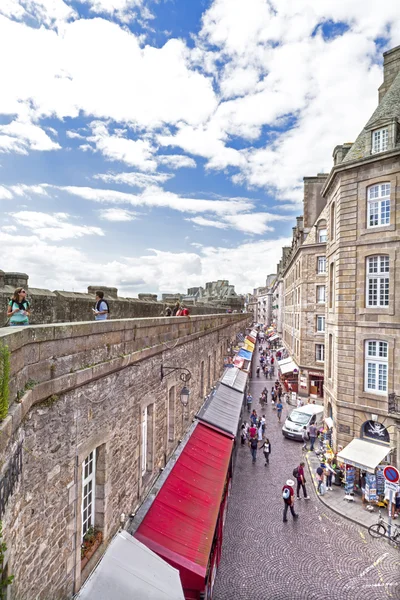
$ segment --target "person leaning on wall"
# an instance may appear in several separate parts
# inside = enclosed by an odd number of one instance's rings
[[[22,287],[16,289],[11,299],[8,303],[7,312],[7,317],[9,320],[9,326],[20,326],[29,325],[30,308],[30,304],[26,297],[26,290]]]

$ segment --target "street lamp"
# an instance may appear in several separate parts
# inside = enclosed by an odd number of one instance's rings
[[[191,372],[186,368],[176,366],[165,366],[161,363],[160,372],[160,376],[161,382],[164,377],[175,371],[180,371],[179,379],[184,383],[184,385],[180,393],[180,400],[183,407],[186,407],[188,404],[190,394],[190,390],[186,385],[191,378]]]

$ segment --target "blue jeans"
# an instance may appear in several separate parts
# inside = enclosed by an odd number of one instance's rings
[[[313,451],[314,447],[314,446],[316,439],[315,437],[310,437],[310,450]]]
[[[257,448],[250,448],[252,456],[253,463],[254,461],[255,463],[257,456]]]

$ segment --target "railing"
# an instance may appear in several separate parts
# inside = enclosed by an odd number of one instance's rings
[[[388,412],[391,413],[400,413],[400,395],[396,395],[395,393],[392,393],[388,395]]]

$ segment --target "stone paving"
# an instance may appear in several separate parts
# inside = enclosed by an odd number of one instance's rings
[[[269,401],[264,411],[259,408],[258,399],[266,381],[262,374],[259,379],[253,376],[251,387],[253,406],[259,414],[266,414],[268,436],[271,442],[270,464],[265,467],[262,452],[258,451],[257,463],[252,464],[249,447],[239,446],[224,532],[222,555],[215,583],[213,600],[367,600],[400,599],[400,551],[383,539],[372,539],[365,528],[349,521],[332,511],[317,498],[311,477],[306,470],[307,490],[312,499],[296,501],[294,506],[300,517],[295,522],[288,512],[288,523],[283,523],[283,504],[281,489],[302,457],[302,443],[283,438],[276,414]],[[282,422],[292,407],[286,406],[283,411]],[[272,382],[267,380],[267,389],[271,388]]]

